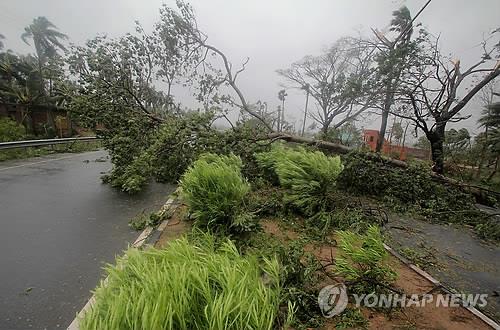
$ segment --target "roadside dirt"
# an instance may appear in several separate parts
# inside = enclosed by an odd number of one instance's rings
[[[462,307],[437,307],[433,304],[429,304],[424,307],[409,307],[392,310],[390,313],[362,307],[361,312],[369,322],[368,329],[456,329],[460,330],[481,329],[492,329],[489,326],[466,309]],[[399,260],[391,255],[389,263],[397,273],[398,277],[394,286],[408,295],[415,294],[425,294],[434,288],[432,283],[408,267]],[[179,237],[191,229],[191,224],[186,220],[187,206],[181,205],[175,211],[155,246],[160,248],[166,246],[168,242]],[[301,237],[299,233],[291,229],[280,226],[278,220],[266,219],[261,222],[264,232],[276,238],[286,244]],[[309,244],[305,246],[305,250],[314,254],[322,264],[327,265],[337,254],[336,246],[317,244]],[[336,329],[336,323],[330,319],[325,322],[323,329],[331,330]],[[320,285],[334,284],[333,280],[327,280]]]
[[[170,240],[174,240],[178,238],[184,234],[190,231],[191,227],[191,223],[185,220],[187,212],[187,206],[183,205],[179,205],[175,210],[170,219],[167,225],[163,231],[155,245],[155,247],[161,248],[166,246]]]
[[[489,326],[466,309],[462,307],[437,307],[433,304],[429,304],[424,307],[408,307],[391,311],[390,313],[386,313],[372,309],[362,307],[361,311],[365,317],[369,322],[369,329],[455,329],[461,330],[480,329],[492,329]],[[432,283],[405,265],[398,259],[390,255],[389,265],[397,272],[398,276],[394,286],[407,295],[416,294],[423,294],[428,292],[434,288]],[[261,223],[265,232],[285,243],[297,239],[300,235],[296,232],[290,229],[283,229],[277,220],[267,219]],[[332,257],[337,256],[337,250],[336,246],[316,244],[307,244],[305,250],[314,254],[323,265],[331,263]],[[336,329],[336,325],[333,320],[328,320],[322,329]],[[325,281],[322,285],[335,284],[332,279],[331,282]],[[437,299],[434,294],[434,301]]]

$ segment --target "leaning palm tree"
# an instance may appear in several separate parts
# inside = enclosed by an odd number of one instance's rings
[[[66,50],[65,46],[62,44],[62,40],[67,39],[66,35],[58,31],[56,26],[45,17],[41,16],[36,18],[35,18],[31,24],[25,28],[25,32],[21,36],[22,40],[29,45],[28,39],[33,39],[38,61],[38,67],[40,75],[42,78],[41,89],[43,92],[43,74],[42,70],[48,59],[55,57],[59,48],[61,50]]]
[[[37,56],[43,65],[47,59],[57,55],[57,49],[66,50],[65,46],[61,42],[62,40],[67,39],[67,35],[57,31],[57,27],[45,17],[41,16],[34,19],[32,24],[31,24],[25,28],[25,32],[21,36],[22,40],[29,45],[28,39],[33,39],[34,44]]]

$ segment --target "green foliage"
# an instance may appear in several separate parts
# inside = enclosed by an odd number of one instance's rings
[[[294,306],[295,310],[294,315],[294,325],[305,325],[315,327],[320,326],[323,320],[320,318],[321,313],[317,304],[317,291],[314,285],[319,279],[317,271],[321,267],[317,259],[310,253],[304,252],[304,242],[296,241],[286,246],[280,245],[275,251],[276,255],[282,266],[281,276],[283,285],[282,294],[282,301]]]
[[[292,320],[290,320],[290,311],[287,316],[292,326],[296,329],[304,329],[310,327],[317,328],[323,323],[324,319],[317,303],[318,288],[315,286],[321,278],[321,274],[317,271],[322,267],[313,254],[304,251],[306,240],[295,240],[285,244],[274,236],[261,232],[256,232],[243,242],[238,242],[246,253],[258,253],[268,257],[273,257],[277,259],[280,265],[280,275],[282,286],[282,293],[281,306],[292,306],[294,311]]]
[[[335,328],[338,329],[366,329],[369,323],[367,319],[363,315],[359,309],[347,307],[342,313],[336,316],[334,320],[336,321]]]
[[[382,221],[383,219],[377,217],[371,212],[365,212],[362,208],[346,206],[342,208],[337,208],[330,211],[321,211],[307,219],[306,223],[310,226],[312,231],[316,229],[320,230],[317,234],[318,237],[323,237],[333,228],[339,230],[348,230],[360,233],[365,232],[369,227],[369,226],[374,224],[379,225],[383,225]]]
[[[146,213],[144,211],[139,214],[129,221],[129,226],[135,230],[139,231],[144,229],[149,226],[154,227],[158,225],[162,221],[170,215],[160,212],[156,212]]]
[[[186,172],[182,178],[180,184],[182,188],[182,194],[186,201],[196,221],[197,225],[203,228],[226,232],[230,231],[237,232],[242,231],[250,226],[253,218],[247,215],[242,216],[245,197],[250,190],[250,186],[242,176],[240,172],[241,161],[238,157],[233,155],[225,156],[210,154],[205,154],[200,157]]]
[[[258,216],[279,216],[285,213],[286,209],[283,201],[284,193],[282,189],[276,187],[270,186],[265,185],[265,186],[251,191],[248,196],[248,209],[253,213]]]
[[[500,242],[500,222],[496,219],[486,219],[475,225],[475,230],[478,235],[482,238],[493,241]]]
[[[22,140],[25,136],[26,132],[24,127],[22,125],[18,124],[13,120],[9,118],[0,118],[0,142],[6,142]]]
[[[355,293],[363,293],[382,292],[386,291],[388,286],[395,280],[396,274],[391,268],[386,265],[388,254],[383,245],[383,239],[377,226],[370,226],[365,234],[361,235],[350,231],[338,231],[340,255],[336,258],[335,271],[348,282],[350,290]]]
[[[166,249],[129,250],[125,257],[118,259],[117,266],[108,266],[106,270],[109,275],[107,285],[101,284],[96,291],[96,303],[85,315],[80,323],[80,329],[274,329],[281,296],[280,267],[275,258],[258,258],[254,255],[241,256],[231,241],[226,240],[219,244],[212,235],[206,235],[193,244],[184,238],[171,242]]]
[[[257,155],[257,160],[266,171],[273,168],[279,180],[281,186],[286,189],[285,202],[291,203],[306,215],[312,215],[321,210],[326,209],[330,202],[329,198],[331,194],[336,188],[336,180],[343,168],[340,157],[329,157],[319,151],[311,152],[301,148],[295,149],[279,148],[279,147],[269,152]]]
[[[407,169],[397,168],[387,162],[381,157],[376,160],[368,159],[363,153],[353,152],[344,159],[345,167],[338,180],[339,187],[346,191],[362,195],[375,196],[381,199],[394,209],[402,211],[413,210],[433,220],[438,220],[450,222],[459,222],[463,220],[454,213],[455,211],[476,209],[473,198],[468,194],[461,192],[458,188],[446,185],[435,181],[431,178],[429,169],[421,164],[411,164]]]

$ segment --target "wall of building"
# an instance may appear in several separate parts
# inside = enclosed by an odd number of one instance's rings
[[[385,140],[383,145],[382,152],[384,154],[401,160],[405,160],[410,157],[415,158],[426,160],[430,159],[430,151],[423,149],[404,146],[394,145],[390,144],[389,141]],[[370,150],[375,151],[379,137],[379,130],[363,130],[363,138],[366,145]]]

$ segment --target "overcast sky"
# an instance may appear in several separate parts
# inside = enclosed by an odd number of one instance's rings
[[[306,55],[318,54],[322,48],[331,44],[340,37],[355,34],[360,28],[368,35],[371,27],[383,30],[389,26],[392,11],[406,4],[413,15],[423,6],[425,0],[252,0],[190,0],[195,10],[200,27],[209,37],[210,42],[224,51],[235,65],[250,57],[247,69],[240,77],[240,86],[250,102],[265,101],[274,109],[279,103],[277,95],[283,80],[275,73],[276,69],[284,68]],[[99,33],[106,33],[110,36],[119,36],[133,31],[135,20],[139,20],[145,27],[150,27],[158,19],[158,9],[163,2],[172,5],[173,1],[144,0],[19,0],[11,1],[3,0],[0,4],[0,33],[6,37],[5,43],[7,47],[21,53],[34,52],[33,48],[23,43],[19,38],[24,28],[37,16],[45,16],[70,37],[71,43],[80,44]],[[499,27],[500,0],[433,0],[417,20],[434,34],[441,34],[442,48],[466,65],[479,58],[481,51],[479,44],[484,35]],[[287,102],[287,114],[296,119],[298,125],[304,105],[304,97],[299,91],[289,90]],[[369,128],[379,128],[375,117],[359,124]],[[474,117],[462,124],[477,133]],[[477,112],[478,104],[477,100],[467,108],[467,112]],[[184,99],[185,104],[191,104],[190,100]]]

